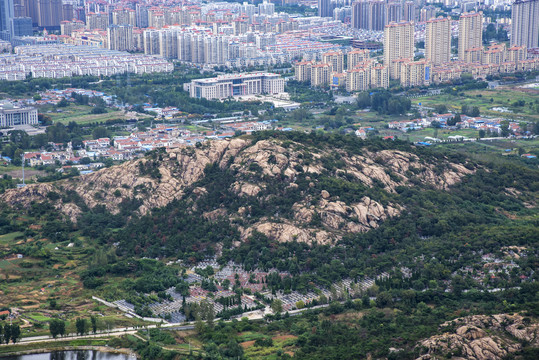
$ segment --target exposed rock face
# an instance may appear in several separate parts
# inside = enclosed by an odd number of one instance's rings
[[[246,141],[239,139],[235,139],[231,141],[220,141],[210,142],[208,146],[198,149],[191,147],[175,149],[163,154],[158,164],[158,170],[161,177],[157,179],[147,175],[141,175],[140,166],[146,164],[149,160],[145,158],[128,162],[73,179],[61,181],[50,184],[40,184],[30,185],[22,189],[11,189],[2,195],[2,200],[12,205],[20,205],[26,208],[33,201],[41,202],[47,199],[47,195],[51,192],[62,194],[70,190],[75,191],[89,208],[99,205],[104,205],[111,213],[117,213],[121,202],[125,199],[135,198],[143,201],[138,210],[142,214],[156,207],[163,207],[173,200],[181,198],[184,194],[184,189],[203,177],[205,168],[208,164],[217,163],[224,167],[230,157],[236,156],[241,149],[247,145]],[[82,210],[72,203],[67,204],[60,200],[54,205],[74,221]],[[202,193],[207,189],[195,189],[195,192]]]
[[[425,360],[430,359],[438,359],[450,357],[454,359],[491,360],[502,359],[509,354],[522,349],[520,342],[525,342],[533,346],[539,346],[539,323],[533,323],[529,318],[525,318],[520,315],[513,315],[502,314],[490,316],[479,315],[460,318],[441,325],[442,330],[451,326],[456,326],[455,333],[446,333],[434,336],[418,344],[426,353],[417,359]]]
[[[232,211],[222,204],[210,209],[205,208],[202,216],[213,221],[223,217],[232,219],[247,220],[241,225],[243,238],[257,230],[279,241],[296,241],[329,243],[349,232],[363,232],[378,227],[384,220],[397,215],[404,209],[401,205],[378,201],[365,194],[356,193],[353,199],[341,199],[335,189],[324,188],[322,180],[330,178],[349,184],[357,184],[359,191],[376,186],[382,191],[393,193],[398,186],[415,186],[423,183],[443,190],[473,171],[461,165],[442,161],[435,164],[420,160],[414,153],[395,150],[385,150],[375,153],[364,151],[359,155],[351,155],[336,148],[310,147],[304,144],[274,139],[262,140],[254,143],[240,138],[209,142],[200,147],[188,146],[154,154],[145,158],[131,161],[90,174],[52,183],[31,185],[21,189],[10,189],[1,196],[2,200],[13,206],[27,207],[33,202],[49,201],[61,212],[75,222],[85,207],[105,206],[111,213],[118,213],[126,200],[136,200],[137,212],[142,215],[154,208],[165,206],[175,199],[189,199],[193,211],[198,211],[197,201],[212,192],[212,183],[199,186],[196,182],[204,178],[207,166],[214,165],[235,175],[228,191],[245,203],[251,198],[263,208],[265,202],[284,195],[270,192],[284,184],[280,189],[296,192],[303,199],[292,204],[292,215],[286,219],[260,218],[249,220],[250,206],[243,205]]]

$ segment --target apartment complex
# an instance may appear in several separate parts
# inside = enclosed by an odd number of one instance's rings
[[[395,78],[400,78],[399,74],[392,65],[395,60],[400,59],[413,59],[415,46],[414,41],[414,24],[411,22],[403,22],[395,23],[395,22],[387,25],[384,30],[384,65],[389,67],[390,77]]]
[[[432,19],[426,22],[425,43],[425,58],[434,65],[438,65],[449,62],[451,59],[451,18],[441,18]]]
[[[200,79],[194,80],[190,83],[186,84],[185,88],[189,92],[191,97],[209,99],[223,99],[235,96],[265,94],[278,94],[284,92],[284,80],[280,75],[272,73],[250,73],[246,74],[237,74],[223,75],[213,78]]]
[[[539,0],[517,0],[512,5],[512,18],[511,41],[511,46],[525,46],[528,48],[535,48],[539,47]]]
[[[482,11],[478,13],[466,13],[460,16],[459,23],[458,52],[459,61],[466,61],[466,52],[472,49],[482,48],[482,28],[483,18]]]
[[[0,54],[0,80],[23,80],[29,75],[35,78],[41,77],[56,78],[87,75],[102,76],[110,76],[127,72],[136,73],[169,72],[173,70],[173,64],[161,58],[104,49],[96,47],[58,44],[46,44],[48,45],[20,46],[15,48],[16,54]]]
[[[361,91],[373,88],[387,88],[389,85],[389,76],[388,67],[378,64],[376,60],[370,58],[370,52],[367,50],[352,50],[347,53],[346,70],[344,67],[344,53],[340,52],[330,52],[322,54],[322,62],[318,63],[314,61],[301,61],[294,64],[295,74],[296,81],[308,82],[313,86],[319,86],[330,85],[333,87],[345,87],[347,91]]]
[[[346,73],[346,81],[345,85],[347,91],[364,91],[373,88],[385,88],[389,87],[389,75],[388,68],[380,64],[378,64],[373,60],[367,60],[358,64],[352,69],[348,70]]]

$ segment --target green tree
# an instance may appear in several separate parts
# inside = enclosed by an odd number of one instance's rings
[[[446,105],[444,104],[437,104],[439,105],[435,105],[434,109],[436,113],[441,114],[446,114],[448,110]]]
[[[92,315],[90,319],[91,319],[92,330],[95,335],[97,331],[97,320],[96,316],[94,316]]]
[[[65,107],[69,106],[69,102],[64,98],[63,98],[58,102],[57,107]]]
[[[376,306],[380,308],[384,307],[389,306],[392,304],[392,297],[390,293],[385,291],[383,291],[379,293],[376,298]]]
[[[77,318],[76,321],[76,328],[77,334],[81,335],[81,336],[85,334],[87,331],[87,323],[86,319],[82,318]]]
[[[10,328],[11,328],[11,332],[10,337],[13,343],[15,343],[20,339],[21,335],[21,331],[19,325],[11,325]],[[6,343],[10,342],[9,341],[9,338],[8,340]]]
[[[6,323],[4,326],[4,341],[7,345],[8,344],[11,338],[11,329],[12,331],[11,325]]]
[[[271,308],[272,310],[275,314],[279,314],[283,311],[283,307],[282,302],[280,299],[274,299],[271,304]]]
[[[501,136],[504,137],[505,137],[509,136],[510,132],[509,127],[509,121],[505,120],[500,123],[501,132]]]
[[[65,333],[65,323],[63,320],[59,319],[52,319],[49,323],[49,329],[51,334],[53,338],[56,338],[58,335],[63,336]]]
[[[50,299],[49,301],[49,305],[50,309],[54,309],[53,310],[57,308],[57,303],[56,299]]]
[[[109,137],[109,131],[104,127],[97,127],[93,129],[92,134],[92,135],[94,139],[103,138]]]

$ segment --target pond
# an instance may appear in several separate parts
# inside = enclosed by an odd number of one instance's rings
[[[94,350],[70,350],[66,351],[53,351],[44,353],[13,356],[4,357],[0,356],[1,360],[134,360],[136,359],[135,355],[105,352]]]

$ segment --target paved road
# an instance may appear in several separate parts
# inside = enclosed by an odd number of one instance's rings
[[[74,334],[69,334],[66,336],[53,339],[50,335],[46,335],[30,337],[25,337],[21,339],[15,344],[9,344],[12,345],[22,345],[32,343],[72,340],[90,338],[113,336],[120,336],[128,334],[135,334],[140,330],[148,328],[151,329],[159,326],[154,324],[143,327],[133,328],[135,327],[118,328],[112,329],[109,331],[105,330],[103,331],[99,331],[95,334],[90,334],[81,336]],[[193,323],[185,325],[173,324],[160,324],[161,328],[176,330],[191,330],[195,328]],[[264,313],[258,311],[254,311],[242,314],[244,315],[248,315],[249,320],[254,320],[263,319],[265,314],[269,313],[269,309],[265,309]],[[329,306],[329,304],[325,304],[323,305],[319,305],[311,308],[307,308],[290,311],[289,314],[292,316],[298,315],[302,312],[312,309],[316,309]],[[4,346],[2,343],[0,346]]]

